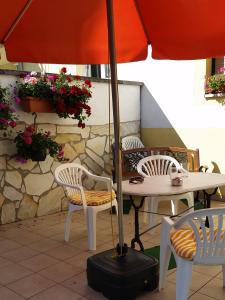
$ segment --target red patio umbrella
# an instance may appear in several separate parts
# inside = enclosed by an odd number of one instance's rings
[[[13,1],[1,0],[0,27],[0,44],[5,45],[8,61],[48,63],[83,64],[95,64],[108,63],[110,58],[112,77],[112,90],[116,149],[118,198],[119,206],[119,245],[123,247],[121,178],[120,155],[119,110],[116,69],[115,63],[144,60],[147,56],[147,46],[151,43],[153,59],[195,59],[221,56],[225,55],[225,20],[224,16],[225,4],[224,0],[194,0],[190,1],[180,0],[94,0],[21,0]]]

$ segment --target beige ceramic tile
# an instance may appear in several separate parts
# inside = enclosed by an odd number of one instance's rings
[[[225,299],[225,288],[223,286],[222,279],[216,278],[212,280],[208,283],[208,284],[201,288],[198,292],[204,295],[206,295],[213,298],[221,300]]]
[[[28,259],[21,262],[20,261],[20,265],[21,265],[35,272],[37,272],[41,270],[42,269],[46,268],[51,265],[58,263],[58,260],[55,259],[47,255],[43,254],[40,254]]]
[[[49,250],[45,252],[47,254],[52,257],[62,260],[64,260],[81,253],[82,251],[82,250],[78,248],[65,245],[62,245],[62,246],[55,248]]]
[[[23,247],[21,247],[15,250],[13,250],[3,253],[2,256],[14,262],[19,262],[26,259],[30,258],[38,254],[38,252],[29,248],[25,246]]]
[[[82,270],[82,269],[78,267],[73,266],[63,262],[61,262],[53,265],[39,272],[39,274],[45,277],[58,283],[62,282],[83,271]]]
[[[52,286],[56,284],[55,283],[43,277],[38,274],[33,274],[29,276],[7,285],[7,287],[14,291],[18,294],[26,298],[28,298]]]
[[[217,275],[221,272],[222,269],[221,266],[214,266],[198,265],[194,265],[193,267],[193,271],[201,273],[206,274],[209,276],[213,277]]]
[[[191,300],[215,300],[215,298],[212,298],[205,295],[203,295],[199,293],[196,293],[189,298]]]
[[[81,296],[78,294],[69,289],[66,288],[60,285],[56,285],[52,287],[30,298],[30,300],[76,300],[81,299]]]
[[[24,298],[18,295],[9,289],[5,287],[1,287],[0,290],[0,300],[24,300]]]
[[[12,264],[6,266],[0,269],[0,284],[5,285],[12,282],[20,279],[31,274],[32,274],[32,272],[26,268],[17,264],[12,263]]]
[[[62,244],[58,242],[48,238],[42,238],[42,239],[36,242],[29,244],[29,247],[35,250],[42,252],[44,252],[61,245]]]
[[[192,278],[191,282],[190,289],[194,291],[197,291],[206,284],[212,279],[212,277],[208,275],[192,271]],[[176,283],[176,273],[173,273],[167,277],[167,280],[170,282]]]
[[[0,241],[0,255],[5,252],[7,252],[11,250],[16,249],[20,247],[21,247],[21,245],[14,241],[8,239],[4,239]]]

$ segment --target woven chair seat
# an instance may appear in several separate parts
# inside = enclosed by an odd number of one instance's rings
[[[92,190],[90,191],[86,191],[84,192],[87,205],[90,206],[97,206],[105,204],[110,202],[116,198],[116,195],[114,191],[111,192],[111,193],[107,191],[98,191]],[[75,204],[76,205],[82,205],[83,203],[81,199],[81,195],[80,193],[76,193],[75,195],[69,197],[71,203]]]
[[[194,232],[192,229],[181,229],[173,232],[170,236],[171,243],[173,246],[175,250],[177,255],[183,258],[188,260],[192,260],[194,257],[196,253],[196,244]],[[215,229],[214,232],[213,236],[213,240],[216,240],[217,234],[217,229]],[[207,227],[207,233],[208,241],[210,241],[210,231]],[[220,239],[223,239],[225,231],[221,231]],[[199,234],[202,241],[203,239],[202,232],[203,231],[199,230]]]

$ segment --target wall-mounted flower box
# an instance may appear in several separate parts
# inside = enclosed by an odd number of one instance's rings
[[[26,97],[21,98],[21,103],[22,107],[25,112],[30,112],[47,113],[51,113],[53,112],[53,108],[52,105],[48,99],[44,99],[35,97],[28,96]]]
[[[219,103],[223,105],[225,105],[225,93],[218,93],[216,94],[205,94],[205,99],[208,100],[215,100]]]

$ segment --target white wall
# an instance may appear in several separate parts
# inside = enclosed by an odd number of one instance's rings
[[[148,128],[155,132],[168,132],[163,129],[174,129],[177,135],[186,147],[191,149],[200,148],[200,154],[201,164],[206,164],[210,166],[212,161],[216,162],[221,172],[225,173],[225,110],[222,105],[213,100],[207,101],[204,97],[204,85],[206,70],[206,60],[186,61],[159,61],[149,58],[145,61],[141,62],[118,65],[118,77],[122,80],[136,80],[141,81],[146,85],[142,88],[141,95],[141,122],[142,132],[149,133],[149,141],[151,141],[151,131],[144,131]]]
[[[92,114],[89,118],[86,123],[88,125],[103,125],[109,123],[109,87],[108,83],[102,82],[93,82],[92,97],[89,102],[92,109]],[[120,104],[120,117],[121,122],[137,121],[140,120],[140,86],[132,84],[119,84]],[[77,121],[66,119],[59,118],[54,114],[50,113],[48,114],[42,113],[38,114],[37,123],[64,124],[77,124]],[[15,85],[16,79],[18,79],[14,76],[0,75],[0,83],[2,86]],[[30,113],[26,113],[22,111],[19,105],[17,107],[19,118],[29,123],[33,123],[33,118]],[[113,121],[112,106],[111,108],[111,124]]]

